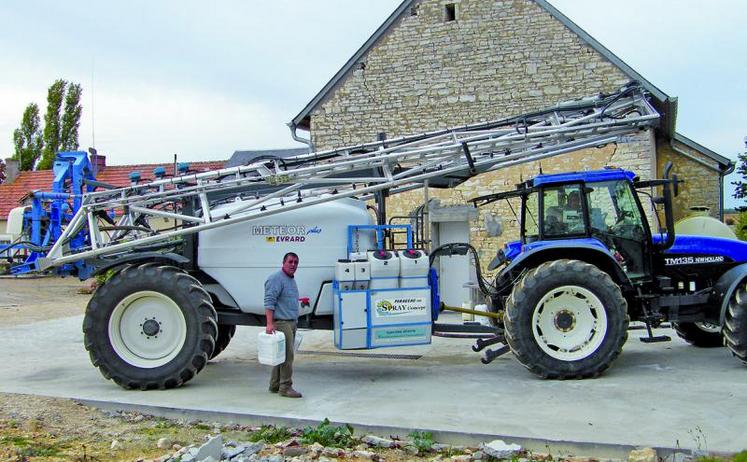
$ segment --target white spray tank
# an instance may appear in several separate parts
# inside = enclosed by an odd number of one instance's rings
[[[400,276],[399,287],[403,288],[424,287],[428,286],[429,261],[429,257],[425,251],[414,249],[408,249],[400,252]]]
[[[727,225],[716,219],[708,216],[709,207],[699,206],[690,207],[691,213],[688,217],[680,220],[675,223],[675,235],[694,235],[738,240],[735,234]]]
[[[390,289],[399,287],[400,263],[400,259],[396,251],[378,250],[368,252],[368,261],[370,265],[370,289]]]

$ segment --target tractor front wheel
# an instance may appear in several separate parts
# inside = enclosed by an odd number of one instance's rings
[[[605,272],[590,264],[574,260],[559,260],[545,263],[528,272],[514,288],[507,302],[505,321],[506,337],[513,353],[521,363],[531,371],[542,378],[559,379],[588,378],[597,376],[608,368],[620,353],[626,340],[629,321],[626,302],[619,288]]]
[[[166,389],[180,386],[194,377],[206,364],[214,349],[217,334],[216,313],[209,296],[197,280],[175,267],[145,264],[138,266],[129,266],[115,275],[97,290],[89,302],[84,319],[84,342],[92,362],[106,378],[127,389]]]
[[[731,297],[726,313],[723,330],[726,345],[733,354],[747,366],[747,282],[743,281]]]

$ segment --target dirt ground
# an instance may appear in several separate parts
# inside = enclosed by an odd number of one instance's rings
[[[44,277],[28,278],[22,278],[0,277],[0,326],[4,326],[33,323],[34,322],[83,314],[90,296],[77,292],[87,284],[75,278]]]

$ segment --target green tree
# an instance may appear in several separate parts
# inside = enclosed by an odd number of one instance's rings
[[[37,104],[31,103],[26,108],[23,114],[20,128],[15,130],[13,136],[15,151],[13,158],[19,161],[19,168],[21,171],[28,170],[32,170],[37,161],[41,156],[43,148],[43,141],[40,127],[40,122],[39,109]]]
[[[47,111],[45,115],[45,125],[43,133],[44,143],[44,147],[41,159],[37,168],[42,170],[51,168],[56,154],[60,149],[61,145],[61,114],[64,97],[67,84],[66,80],[58,79],[48,88],[47,105]]]
[[[740,179],[731,183],[736,186],[733,196],[738,199],[743,199],[747,198],[747,151],[746,151],[738,156],[738,165],[736,171],[737,174],[740,175]],[[747,136],[744,141],[747,148]]]
[[[79,149],[78,136],[78,131],[82,109],[80,102],[82,93],[82,89],[80,84],[70,83],[65,98],[65,106],[61,121],[60,144],[61,150],[66,151],[73,151]]]

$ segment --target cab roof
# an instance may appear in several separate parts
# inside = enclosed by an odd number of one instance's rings
[[[530,186],[536,187],[544,185],[575,183],[581,182],[590,183],[606,181],[617,181],[622,180],[633,181],[636,176],[633,172],[622,169],[612,168],[602,170],[562,173],[558,174],[540,174],[528,182]]]

